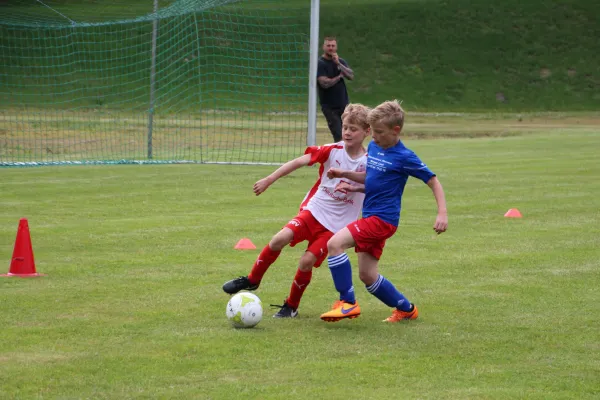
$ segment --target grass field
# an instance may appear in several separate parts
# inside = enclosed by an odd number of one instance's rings
[[[47,113],[39,110],[26,114],[13,110],[0,111],[0,165],[4,162],[47,162],[148,160],[148,116],[140,113],[112,112],[101,113],[93,112],[59,112],[55,114]],[[307,118],[305,114],[291,115],[273,113],[217,112],[213,110],[193,115],[173,115],[154,118],[152,138],[153,156],[152,161],[169,160],[201,162],[243,162],[282,163],[302,152],[306,144]],[[319,128],[319,139],[332,141],[326,125]]]
[[[595,399],[599,397],[600,249],[600,168],[597,153],[600,136],[595,119],[563,120],[544,115],[518,122],[511,117],[481,120],[455,119],[445,124],[413,119],[406,132],[437,132],[436,140],[418,140],[411,134],[406,141],[438,174],[448,196],[450,231],[434,239],[435,203],[427,187],[411,179],[405,193],[401,227],[386,247],[380,270],[420,307],[420,320],[389,326],[381,322],[390,311],[364,290],[355,273],[355,284],[364,314],[356,320],[327,324],[318,319],[336,297],[327,266],[316,271],[295,320],[274,320],[268,304],[281,304],[288,292],[302,246],[285,250],[257,292],[265,307],[265,318],[254,330],[232,330],[225,318],[226,295],[220,290],[223,281],[247,273],[258,252],[233,250],[239,238],[248,237],[260,248],[296,213],[298,204],[318,172],[308,167],[278,182],[259,198],[252,195],[251,185],[274,167],[191,165],[16,168],[0,169],[0,258],[8,269],[19,218],[28,217],[38,271],[48,276],[34,279],[0,278],[1,314],[0,399],[141,398],[218,399],[396,398],[417,399]],[[525,215],[521,220],[502,217],[509,208],[517,208]],[[534,127],[494,135],[522,122]]]
[[[211,111],[194,115],[176,115],[155,119],[153,133],[153,161],[177,160],[181,161],[239,163],[282,163],[302,152],[307,142],[307,116],[303,114],[250,113],[242,112],[220,113]],[[0,111],[0,162],[47,162],[147,160],[148,139],[148,123],[146,115],[118,112],[62,112],[52,115],[39,110],[25,115],[13,110]],[[405,136],[418,138],[505,137],[560,129],[564,131],[594,129],[600,124],[600,112],[528,113],[517,114],[437,113],[410,113],[404,131]],[[332,138],[323,116],[319,111],[316,142],[322,144],[331,142]]]

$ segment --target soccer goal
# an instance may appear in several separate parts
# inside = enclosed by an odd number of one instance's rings
[[[0,166],[63,164],[161,163],[281,163],[300,154],[307,143],[309,83],[310,2],[212,0],[117,0],[72,2],[63,0],[14,0],[0,3]]]

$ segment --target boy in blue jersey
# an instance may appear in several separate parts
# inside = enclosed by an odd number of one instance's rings
[[[351,265],[345,250],[354,246],[358,256],[359,276],[369,292],[388,306],[393,308],[393,314],[384,321],[393,322],[418,318],[418,310],[391,282],[378,273],[378,265],[386,240],[394,234],[399,222],[402,195],[409,176],[422,180],[430,187],[436,200],[438,210],[433,229],[439,234],[446,231],[448,223],[445,196],[442,186],[436,176],[419,158],[414,152],[404,146],[399,136],[404,123],[404,111],[398,102],[394,100],[384,102],[369,112],[368,119],[373,140],[369,143],[366,172],[355,172],[332,168],[328,172],[328,176],[344,178],[364,184],[363,186],[352,186],[341,183],[337,189],[349,191],[364,191],[365,195],[361,219],[348,225],[333,236],[328,242],[328,263],[336,289],[340,294],[340,300],[336,302],[331,310],[321,315],[321,319],[332,322],[347,318],[357,318],[360,314],[360,307],[356,301],[353,287]]]

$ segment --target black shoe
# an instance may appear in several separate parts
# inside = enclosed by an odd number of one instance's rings
[[[257,289],[259,286],[259,284],[251,284],[247,276],[241,276],[241,277],[231,280],[227,282],[223,285],[223,291],[229,294],[234,294],[242,290],[248,290],[252,291]]]
[[[280,308],[280,309],[274,316],[273,314],[273,318],[293,318],[297,317],[298,314],[297,309],[295,309],[288,305],[286,301],[282,306],[276,305],[271,305],[271,307]]]

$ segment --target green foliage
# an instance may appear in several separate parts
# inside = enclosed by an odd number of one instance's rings
[[[400,98],[411,110],[496,110],[500,111],[595,110],[600,103],[600,53],[595,51],[600,33],[600,3],[578,0],[557,2],[508,0],[504,1],[384,0],[321,1],[321,35],[337,35],[341,53],[356,71],[356,80],[349,84],[351,100],[373,105],[390,98]],[[200,108],[276,108],[285,103],[287,110],[303,109],[306,103],[293,96],[306,96],[308,27],[308,0],[228,2],[187,0],[159,3],[165,13],[161,19],[157,61],[157,110],[191,113]],[[12,89],[0,94],[0,104],[69,108],[77,107],[145,110],[148,106],[150,67],[151,26],[148,2],[135,1],[87,2],[78,6],[61,1],[48,3],[74,20],[112,23],[144,17],[136,23],[71,27],[63,17],[63,28],[43,30],[39,40],[33,32],[16,34],[0,24],[0,46],[7,61],[0,65],[0,83]],[[36,12],[57,16],[44,6],[18,3],[0,5],[4,23],[25,10],[34,16]],[[283,43],[278,39],[270,44],[274,58],[265,57],[265,49],[255,43],[269,43],[274,34],[289,35]],[[27,51],[26,37],[40,53],[19,58],[19,51]],[[184,14],[208,6],[217,13],[207,18],[209,10]],[[45,89],[58,90],[58,94],[46,94]]]
[[[322,1],[320,30],[325,35],[336,35],[339,39],[339,52],[356,69],[356,80],[349,85],[352,100],[374,105],[391,98],[403,99],[407,108],[414,110],[493,110],[504,111],[549,110],[576,110],[597,109],[600,104],[600,53],[595,50],[600,32],[600,3],[581,0],[554,2],[535,0],[524,2],[517,0],[494,1],[472,0],[445,1],[426,0],[422,1]]]

